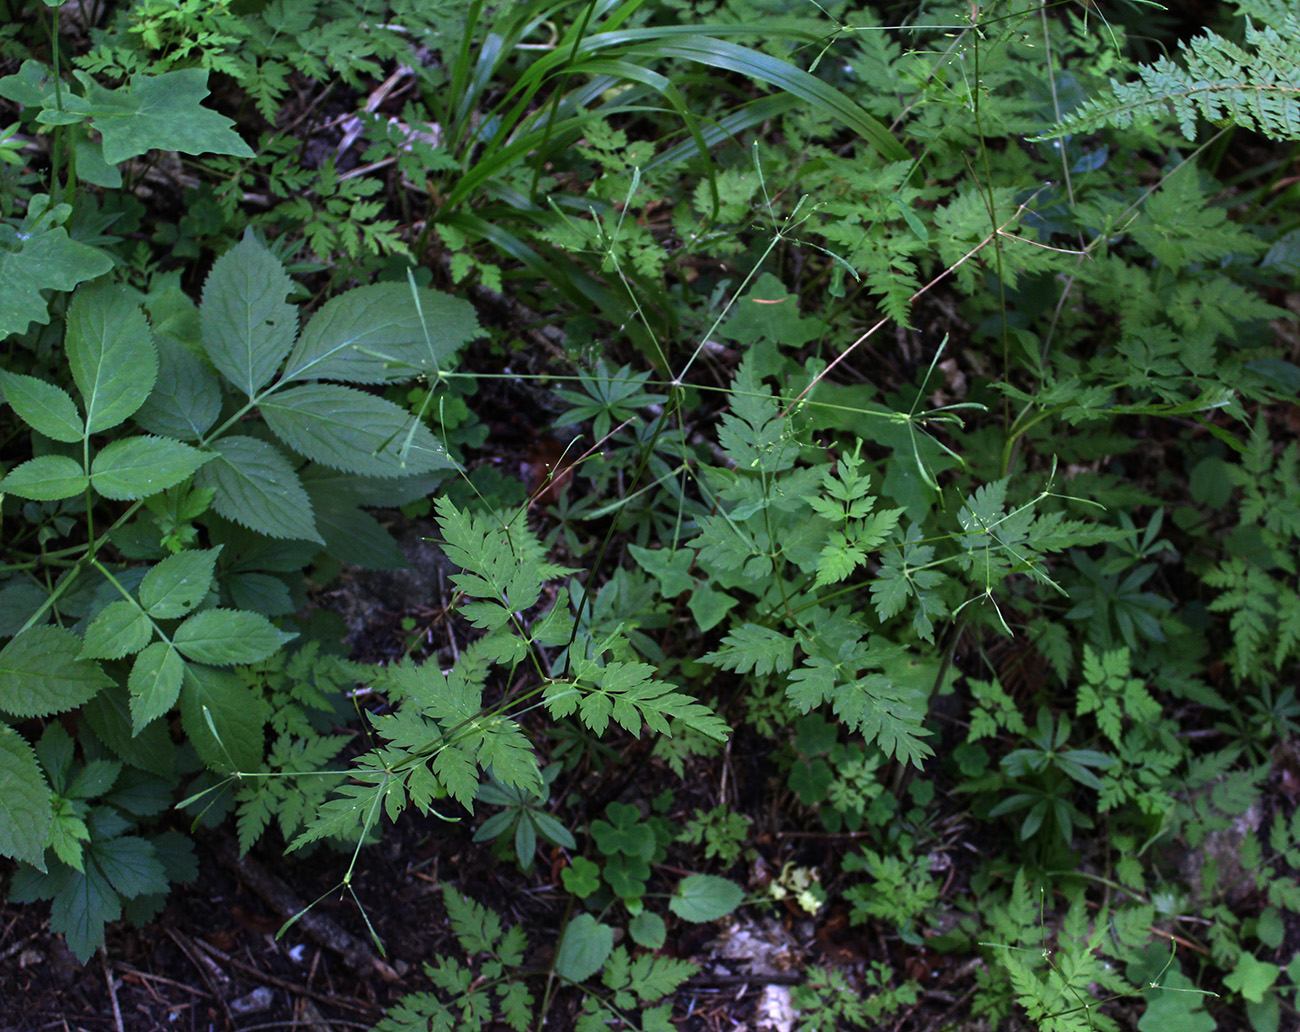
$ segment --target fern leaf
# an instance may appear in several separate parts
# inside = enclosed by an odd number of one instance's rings
[[[1195,140],[1198,116],[1211,122],[1240,125],[1275,139],[1300,139],[1300,52],[1293,41],[1300,36],[1300,20],[1292,14],[1279,18],[1279,25],[1257,28],[1247,21],[1244,48],[1210,31],[1179,47],[1184,66],[1166,57],[1139,68],[1139,79],[1126,84],[1112,79],[1110,94],[1086,102],[1059,122],[1043,139],[1093,131],[1104,126],[1123,128],[1142,122],[1164,122],[1173,116],[1186,140]]]

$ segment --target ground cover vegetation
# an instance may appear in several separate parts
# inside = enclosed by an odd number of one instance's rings
[[[1300,20],[1281,0],[1239,0],[1199,15],[1140,3],[542,0],[495,6],[476,0],[0,0],[0,349],[0,851],[9,902],[48,907],[49,926],[84,963],[126,922],[147,927],[221,836],[289,871],[302,857],[342,857],[349,918],[394,958],[355,879],[414,820],[549,903],[526,927],[501,899],[476,899],[470,870],[440,867],[443,948],[403,976],[380,1029],[715,1028],[699,995],[710,934],[772,917],[815,936],[777,992],[779,1028],[1196,1030],[1293,1027],[1300,979],[1300,699],[1298,355]],[[410,599],[388,645],[350,652],[323,598],[362,569],[400,568],[397,521],[436,541],[448,565],[445,597]]]

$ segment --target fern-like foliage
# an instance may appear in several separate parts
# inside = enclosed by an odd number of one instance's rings
[[[1182,65],[1167,57],[1139,67],[1139,79],[1127,83],[1112,79],[1110,94],[1086,102],[1065,118],[1044,138],[1096,130],[1104,126],[1126,128],[1137,123],[1166,121],[1172,113],[1186,139],[1194,140],[1198,115],[1212,122],[1241,125],[1276,139],[1300,139],[1300,52],[1294,42],[1300,35],[1300,20],[1294,12],[1284,13],[1265,4],[1247,5],[1252,14],[1269,18],[1270,23],[1259,27],[1247,20],[1244,47],[1210,31],[1181,46]]]

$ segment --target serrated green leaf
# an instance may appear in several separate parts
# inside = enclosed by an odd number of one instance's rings
[[[195,486],[214,490],[212,508],[227,519],[272,538],[304,540],[324,544],[315,526],[310,501],[288,459],[271,444],[253,438],[236,436],[218,439],[213,445],[216,457],[196,473]]]
[[[110,442],[97,453],[92,463],[90,481],[92,487],[104,497],[115,500],[134,500],[156,494],[185,480],[212,458],[213,454],[170,439],[147,436],[137,436]]]
[[[185,734],[203,761],[212,769],[222,771],[256,771],[262,768],[264,749],[264,727],[269,714],[269,707],[259,691],[255,691],[232,673],[198,665],[188,665],[185,669],[181,700],[181,714]]]
[[[114,267],[112,258],[100,249],[70,238],[66,230],[56,225],[71,214],[71,205],[59,205],[51,209],[48,195],[37,194],[29,202],[26,217],[17,229],[7,225],[0,226],[0,281],[5,285],[0,294],[0,337],[25,332],[33,322],[43,325],[49,322],[48,305],[41,290],[70,291],[80,283],[104,274]]]
[[[179,696],[185,665],[175,647],[170,642],[158,641],[147,646],[137,657],[128,678],[128,685],[131,695],[130,707],[134,732],[138,733],[152,721],[168,712]]]
[[[50,927],[53,932],[63,934],[68,946],[83,965],[103,942],[105,925],[121,915],[121,901],[96,863],[88,860],[83,873],[69,870],[52,901]]]
[[[156,619],[171,619],[186,615],[200,603],[211,588],[216,561],[221,550],[219,546],[212,549],[199,549],[182,552],[164,559],[146,573],[138,590],[140,604],[150,616]]]
[[[166,892],[169,886],[167,875],[151,842],[137,836],[128,835],[95,842],[91,847],[91,852],[113,888],[124,898],[134,898],[145,894]]]
[[[43,872],[46,868],[44,854],[53,820],[51,791],[41,771],[32,748],[15,730],[0,722],[0,854],[29,863]]]
[[[119,659],[142,650],[150,641],[153,635],[153,626],[148,618],[134,602],[120,600],[105,607],[87,627],[84,644],[80,653],[80,658],[99,659]]]
[[[102,688],[113,683],[94,661],[79,658],[82,643],[74,633],[55,627],[34,627],[14,637],[0,652],[0,710],[19,717],[45,716],[73,709],[89,701]]]
[[[174,645],[189,660],[217,666],[259,662],[274,654],[282,645],[296,637],[295,633],[281,632],[265,617],[259,614],[235,610],[211,609],[191,615],[176,630],[173,636]]]
[[[153,722],[142,730],[138,735],[134,735],[130,713],[130,696],[125,687],[115,684],[101,692],[81,708],[81,712],[96,735],[114,754],[132,766],[170,780],[173,776],[176,750],[165,722]]]
[[[742,887],[728,879],[712,875],[692,875],[683,879],[669,903],[670,910],[683,919],[695,923],[699,923],[717,920],[733,911],[745,896]]]
[[[613,930],[610,926],[600,923],[591,914],[580,914],[569,922],[561,939],[555,961],[555,971],[560,977],[579,984],[598,972],[608,958],[613,949]]]
[[[159,357],[159,372],[152,392],[135,415],[135,421],[148,432],[187,441],[199,440],[211,427],[219,415],[221,406],[221,391],[217,377],[207,365],[183,346],[160,335],[157,342]]]
[[[324,465],[365,476],[399,477],[456,467],[425,425],[400,406],[353,388],[329,384],[311,384],[277,393],[260,404],[261,412],[271,430],[297,452]]]
[[[0,391],[15,413],[33,429],[54,440],[69,443],[81,442],[85,433],[84,424],[70,395],[60,388],[31,376],[0,371]]]
[[[794,639],[777,630],[752,623],[746,623],[732,629],[723,639],[722,647],[702,657],[704,662],[712,663],[724,669],[742,673],[768,674],[775,671],[786,672],[792,668],[795,644]]]
[[[71,373],[82,398],[87,433],[95,433],[116,426],[137,411],[151,392],[158,372],[158,358],[149,327],[140,306],[132,300],[125,287],[105,282],[82,286],[74,296],[68,312],[65,346]]]
[[[0,482],[0,492],[37,501],[52,501],[77,496],[89,486],[89,480],[79,464],[71,458],[58,455],[47,455],[28,460],[10,471]]]
[[[206,69],[189,68],[152,75],[137,72],[126,87],[107,89],[82,72],[74,73],[86,89],[84,99],[64,94],[68,109],[89,118],[91,126],[101,132],[104,160],[111,166],[154,149],[177,151],[189,154],[226,154],[244,158],[254,157],[253,152],[234,130],[232,121],[200,104],[208,94]]]
[[[241,240],[217,260],[204,286],[200,314],[204,347],[214,366],[241,392],[251,397],[270,380],[293,345],[297,327],[297,311],[285,301],[294,286],[279,260],[248,229]]]
[[[352,383],[379,384],[395,378],[409,379],[418,374],[447,368],[459,348],[480,333],[473,306],[464,300],[430,290],[417,288],[415,295],[406,283],[385,283],[353,289],[326,302],[308,322],[286,366],[284,380],[326,379]]]
[[[634,942],[647,949],[657,950],[663,946],[666,940],[666,926],[662,917],[652,911],[644,910],[629,922],[628,931]]]

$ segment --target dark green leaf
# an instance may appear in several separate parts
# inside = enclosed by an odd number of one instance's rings
[[[572,982],[579,983],[597,973],[605,963],[613,949],[613,929],[609,926],[598,922],[592,915],[583,913],[572,919],[564,931],[555,960],[555,971],[561,977]]]
[[[152,392],[135,415],[135,422],[151,433],[183,440],[198,440],[209,430],[220,413],[221,393],[217,377],[207,365],[183,346],[164,336],[158,336],[158,347],[160,362],[158,376]]]
[[[396,477],[454,468],[454,464],[424,424],[396,404],[353,388],[324,384],[300,386],[272,396],[260,404],[262,414],[272,431],[296,451],[317,462],[349,472],[378,477]]]
[[[0,225],[0,281],[5,287],[0,293],[0,337],[25,332],[32,321],[43,325],[49,322],[48,304],[39,291],[48,289],[68,291],[85,281],[101,275],[113,268],[113,258],[98,248],[70,239],[66,230],[55,226],[66,219],[72,210],[70,205],[58,205],[50,209],[48,195],[38,194],[29,200],[26,218],[17,230]]]
[[[254,438],[236,436],[220,439],[212,444],[217,456],[196,473],[195,486],[214,489],[212,508],[219,514],[250,529],[274,538],[307,540],[324,544],[315,526],[310,501],[288,459],[272,445]]]
[[[21,717],[44,716],[73,709],[92,699],[100,689],[114,682],[93,661],[80,659],[81,641],[74,633],[55,627],[34,627],[13,638],[0,652],[0,710]]]
[[[109,839],[92,844],[91,851],[113,888],[123,897],[134,898],[142,894],[166,892],[168,888],[167,876],[151,843],[136,836],[128,835]]]
[[[254,153],[234,131],[232,121],[200,105],[207,94],[207,69],[189,68],[156,75],[134,74],[127,86],[112,90],[102,87],[84,73],[74,73],[85,87],[85,99],[65,96],[70,108],[90,118],[92,127],[101,133],[105,162],[115,164],[154,149],[177,151],[189,154],[227,154],[245,158],[252,158]]]
[[[669,903],[671,911],[685,920],[696,923],[714,921],[732,912],[740,903],[744,895],[742,887],[726,878],[710,875],[692,875],[683,879]]]
[[[121,901],[96,863],[88,860],[84,873],[69,870],[52,902],[50,927],[53,932],[63,934],[69,947],[83,965],[103,942],[105,925],[121,915]]]
[[[294,342],[297,325],[297,311],[285,301],[293,286],[280,261],[255,238],[250,228],[239,243],[217,260],[204,286],[200,315],[204,347],[214,366],[241,392],[251,397],[272,378]]]
[[[263,731],[269,709],[262,697],[233,674],[203,666],[186,666],[181,701],[181,713],[185,734],[203,761],[211,768],[222,771],[256,771],[262,768],[264,750]]]
[[[30,745],[13,729],[0,722],[0,855],[24,861],[45,872],[45,848],[52,823],[52,795]]]

